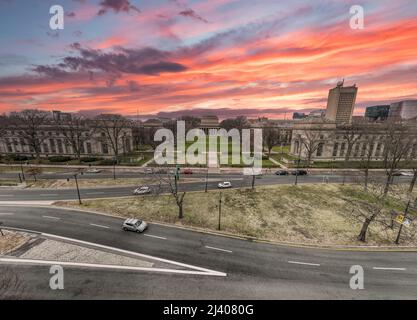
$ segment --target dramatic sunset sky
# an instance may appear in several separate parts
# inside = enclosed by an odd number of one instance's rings
[[[48,110],[56,109],[93,115],[104,112],[114,112],[135,116],[138,109],[143,118],[155,114],[162,116],[217,114],[222,118],[243,115],[250,117],[265,116],[276,118],[291,117],[291,113],[298,110],[305,111],[325,107],[329,89],[344,77],[346,85],[357,83],[359,90],[355,114],[362,114],[366,106],[413,98],[417,98],[417,0],[407,0],[195,0],[0,0],[0,112],[36,108]],[[49,7],[57,4],[62,5],[65,11],[65,30],[54,31],[49,28]],[[365,8],[365,29],[353,30],[349,27],[350,7],[357,4]]]

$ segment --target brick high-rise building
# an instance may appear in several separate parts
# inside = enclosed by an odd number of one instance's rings
[[[329,93],[325,118],[340,124],[344,123],[347,124],[351,123],[352,119],[353,110],[355,105],[358,88],[355,85],[347,87],[343,87],[344,82],[339,82],[336,87],[330,90]]]

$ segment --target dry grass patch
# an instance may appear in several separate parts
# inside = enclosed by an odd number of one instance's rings
[[[327,244],[356,245],[363,244],[356,240],[363,221],[359,220],[352,215],[353,208],[361,204],[357,201],[378,201],[372,195],[364,193],[359,187],[353,186],[329,185],[306,185],[296,186],[281,185],[258,187],[254,190],[246,189],[222,190],[222,208],[221,225],[223,231],[250,237],[254,237],[278,241],[317,244]],[[213,191],[208,193],[198,192],[186,194],[184,202],[184,217],[182,221],[177,221],[178,210],[171,195],[136,197],[121,199],[86,200],[80,208],[100,211],[123,217],[139,217],[146,220],[173,223],[209,229],[216,230],[218,225],[218,214],[219,192]],[[393,244],[398,227],[388,230],[380,226],[372,225],[368,235],[368,244]],[[404,203],[388,199],[385,205],[389,209],[403,209]],[[414,235],[401,244],[417,244],[414,225],[409,233]],[[80,207],[75,202],[61,202],[65,206]]]
[[[3,232],[4,236],[0,235],[0,254],[6,254],[11,251],[19,247],[25,243],[30,239],[30,236],[25,234],[12,231],[5,230],[1,231]]]

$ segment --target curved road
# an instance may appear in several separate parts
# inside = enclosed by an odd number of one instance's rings
[[[0,190],[0,203],[5,201],[9,202],[28,201],[48,201],[69,200],[77,198],[77,193],[75,189],[37,189],[25,188],[27,189],[8,188],[2,187]],[[113,186],[115,187],[80,188],[81,199],[117,197],[132,196],[133,187],[129,187]],[[231,181],[234,188],[245,187],[251,187],[253,177],[236,174],[216,174],[209,176],[208,189],[217,189],[218,182],[227,181]],[[347,182],[357,182],[362,178],[355,175],[345,177],[338,175],[326,175],[316,174],[318,175],[298,176],[298,183],[323,183],[326,177],[329,183],[340,183],[344,180]],[[255,186],[260,185],[289,184],[293,184],[295,180],[295,176],[286,176],[264,175],[261,177],[257,177],[255,181]],[[205,191],[205,175],[196,174],[185,176],[184,178],[198,178],[202,180],[198,182],[186,182],[181,178],[179,182],[179,191]],[[395,183],[407,183],[412,179],[409,177],[395,177]],[[106,178],[106,175],[101,174],[94,177]],[[169,191],[165,186],[161,191]],[[128,176],[132,179],[132,173]],[[137,175],[138,178],[145,175]],[[381,181],[386,177],[380,177]],[[151,188],[156,188],[156,186],[151,186]]]
[[[49,268],[42,266],[28,266],[14,265],[13,270],[24,280],[27,296],[33,298],[115,298],[164,299],[294,299],[304,298],[313,299],[379,298],[417,299],[417,257],[415,252],[363,252],[287,247],[195,232],[178,228],[152,224],[144,234],[124,232],[120,228],[122,220],[118,218],[50,207],[32,207],[0,206],[0,220],[8,227],[22,228],[124,249],[227,273],[227,277],[221,277],[194,275],[166,275],[147,272],[106,271],[69,267],[65,268],[65,277],[66,289],[58,292],[49,289]],[[352,290],[349,286],[350,275],[349,270],[352,265],[361,265],[365,272],[365,290]],[[5,264],[0,264],[0,269],[5,268]]]

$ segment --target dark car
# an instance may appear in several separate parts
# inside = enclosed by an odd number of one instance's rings
[[[305,170],[300,169],[298,170],[291,171],[293,172],[290,174],[294,175],[303,176],[301,175],[306,175],[309,173]]]
[[[185,169],[183,172],[183,174],[193,174],[193,171],[190,169]]]
[[[286,170],[278,170],[275,174],[280,176],[284,176],[289,175],[289,172]]]

